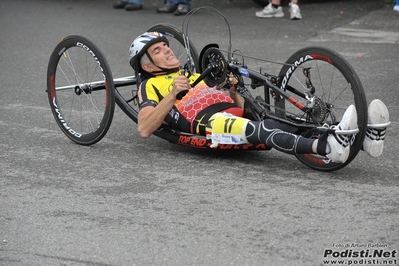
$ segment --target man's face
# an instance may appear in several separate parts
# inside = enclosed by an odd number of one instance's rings
[[[147,50],[147,51],[151,57],[154,63],[151,67],[156,71],[160,70],[159,67],[170,69],[175,68],[180,66],[180,63],[178,59],[174,54],[173,52],[168,46],[165,42],[159,42],[150,46]]]

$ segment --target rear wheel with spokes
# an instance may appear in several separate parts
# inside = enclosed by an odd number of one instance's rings
[[[296,122],[313,124],[316,126],[320,126],[324,124],[335,125],[339,123],[347,107],[352,104],[356,107],[359,132],[351,140],[351,150],[348,160],[342,164],[334,163],[326,157],[315,155],[306,154],[296,156],[300,161],[312,168],[323,171],[330,171],[337,170],[344,167],[352,161],[358,153],[362,146],[367,127],[367,104],[365,94],[359,78],[355,71],[343,57],[332,50],[321,47],[308,47],[298,51],[291,56],[281,70],[279,76],[279,87],[283,89],[299,102],[295,104],[309,106],[311,111],[306,112],[302,112],[289,102],[281,100],[277,95],[275,99],[276,114],[295,120]],[[306,131],[302,133],[305,137],[318,138],[317,133]]]
[[[48,97],[51,109],[57,123],[66,136],[76,143],[83,145],[90,145],[95,143],[102,139],[107,132],[111,124],[114,112],[115,102],[113,78],[108,64],[105,58],[101,52],[93,42],[86,38],[81,36],[68,36],[61,41],[54,49],[49,60],[47,76],[47,87]]]

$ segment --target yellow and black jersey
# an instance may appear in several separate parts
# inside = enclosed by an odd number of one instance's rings
[[[197,134],[201,132],[195,128],[199,124],[206,124],[208,118],[215,113],[232,107],[236,107],[233,100],[225,93],[213,87],[208,86],[203,82],[201,82],[190,90],[181,100],[177,100],[174,106],[165,119],[165,123],[174,128],[185,132],[189,132]],[[140,109],[149,106],[155,107],[172,89],[174,76],[175,77],[180,74],[176,72],[171,74],[152,77],[141,84],[139,94],[139,99]],[[199,74],[195,74],[190,77],[190,83],[192,83],[198,78]]]

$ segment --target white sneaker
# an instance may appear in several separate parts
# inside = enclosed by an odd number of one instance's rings
[[[301,12],[300,14],[300,9],[298,5],[293,3],[291,3],[289,4],[290,8],[289,10],[290,14],[290,19],[293,20],[297,20],[302,19]]]
[[[274,18],[272,17],[279,18],[284,17],[284,14],[282,10],[282,8],[280,5],[278,8],[274,8],[271,3],[265,7],[264,8],[262,11],[256,12],[256,16],[260,18]]]
[[[395,11],[399,11],[399,5],[395,5],[393,9]]]
[[[383,151],[386,128],[389,124],[389,113],[387,108],[385,104],[381,100],[375,99],[370,104],[368,108],[368,128],[366,132],[366,136],[363,143],[363,150],[368,154],[373,157],[379,157]]]
[[[349,142],[352,136],[353,135],[348,135],[330,134],[327,139],[327,143],[329,144],[331,150],[330,154],[325,155],[335,163],[344,163],[347,159],[349,155],[350,151],[350,147]],[[352,130],[357,128],[357,113],[354,105],[350,105],[345,112],[340,123],[337,126],[333,127],[334,129],[345,130]]]

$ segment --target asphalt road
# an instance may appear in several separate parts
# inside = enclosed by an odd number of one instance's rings
[[[1,0],[0,5],[1,62],[0,81],[0,265],[10,266],[77,265],[115,266],[148,265],[325,265],[332,256],[360,266],[360,258],[377,264],[373,259],[398,263],[395,251],[399,249],[399,163],[397,158],[399,131],[398,119],[399,113],[398,75],[399,71],[399,13],[377,1],[307,1],[300,5],[304,19],[290,22],[286,6],[286,19],[258,20],[253,14],[261,8],[249,0],[226,1],[192,0],[192,6],[211,5],[221,10],[227,17],[232,28],[233,46],[245,53],[271,60],[284,61],[297,49],[311,45],[323,45],[341,53],[357,71],[364,85],[369,103],[374,97],[383,100],[389,108],[392,124],[388,131],[385,151],[382,157],[375,160],[362,153],[347,167],[332,173],[322,173],[309,169],[294,158],[276,151],[230,152],[199,151],[173,145],[155,137],[145,140],[138,136],[136,126],[117,108],[112,126],[103,140],[90,147],[83,147],[70,142],[58,128],[51,113],[45,92],[47,64],[53,48],[62,37],[72,34],[85,35],[94,41],[106,55],[115,78],[132,74],[128,61],[128,48],[133,38],[157,22],[167,22],[180,26],[183,18],[154,12],[162,1],[144,0],[144,9],[138,12],[111,9],[112,0],[34,0]],[[190,27],[190,36],[197,44],[226,40],[226,28],[217,15],[203,14]],[[383,258],[369,257],[375,249],[389,253]],[[370,250],[366,258],[359,255],[361,250]]]

